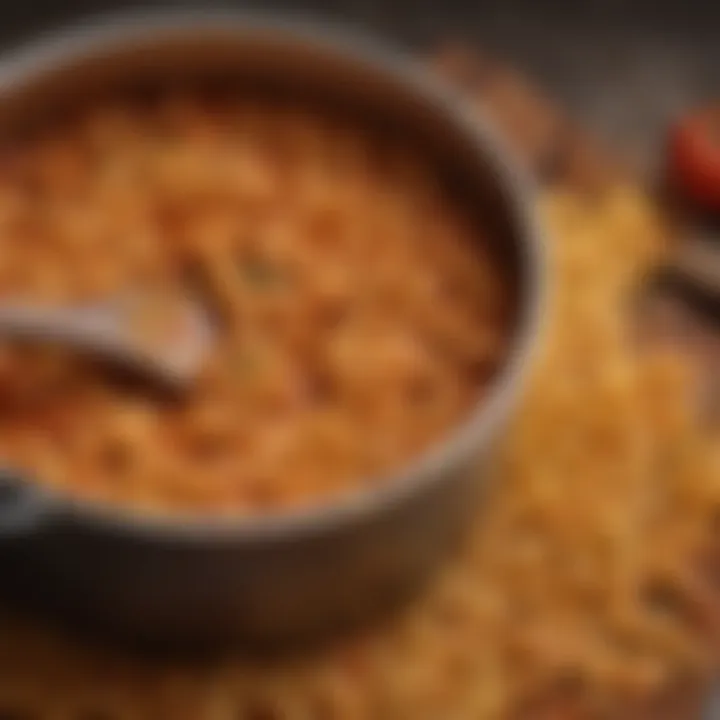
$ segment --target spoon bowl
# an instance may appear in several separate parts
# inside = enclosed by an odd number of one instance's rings
[[[212,346],[214,333],[209,319],[200,304],[183,295],[134,293],[94,303],[65,307],[56,307],[13,301],[0,304],[0,337],[68,346],[86,354],[95,355],[169,386],[182,387],[189,385],[201,370]]]

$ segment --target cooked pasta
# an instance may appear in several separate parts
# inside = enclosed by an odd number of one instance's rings
[[[84,361],[29,349],[3,348],[0,364],[0,458],[45,482],[85,497],[161,510],[212,512],[271,511],[304,504],[373,482],[428,448],[468,414],[502,360],[512,313],[502,272],[475,222],[453,199],[413,149],[341,117],[286,103],[171,91],[145,104],[127,99],[89,108],[30,132],[7,148],[0,165],[0,297],[21,296],[44,302],[67,303],[111,296],[138,287],[181,286],[197,296],[215,318],[219,337],[207,369],[184,402],[171,402],[124,383]]]

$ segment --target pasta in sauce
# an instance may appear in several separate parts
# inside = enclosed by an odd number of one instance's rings
[[[219,326],[217,346],[199,382],[181,402],[160,397],[58,349],[0,348],[0,457],[43,482],[85,498],[180,512],[269,512],[313,502],[377,481],[429,447],[468,414],[503,358],[511,316],[506,283],[476,224],[446,192],[412,148],[384,139],[338,116],[287,103],[173,92],[144,104],[122,99],[85,108],[10,145],[0,161],[0,295],[57,303],[107,297],[131,287],[180,284],[198,294]]]

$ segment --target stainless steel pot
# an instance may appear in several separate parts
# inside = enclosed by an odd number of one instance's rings
[[[56,34],[7,56],[0,63],[0,132],[78,98],[117,87],[167,80],[230,76],[320,97],[412,134],[462,189],[487,228],[509,270],[517,303],[512,353],[492,387],[467,422],[398,475],[345,498],[302,511],[253,519],[157,518],[52,494],[8,472],[0,481],[0,559],[4,594],[97,629],[109,630],[127,640],[172,644],[237,640],[274,642],[314,635],[363,618],[409,595],[443,559],[476,513],[480,493],[487,480],[486,461],[516,402],[537,337],[542,311],[543,263],[531,189],[491,127],[419,66],[372,43],[328,28],[234,13],[171,13],[109,19]]]

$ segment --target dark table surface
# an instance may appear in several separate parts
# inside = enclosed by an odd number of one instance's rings
[[[668,120],[687,104],[720,92],[720,4],[709,0],[297,0],[251,0],[244,2],[212,2],[213,7],[247,7],[310,13],[349,23],[414,48],[428,48],[442,38],[459,38],[495,51],[540,80],[583,121],[598,128],[632,155],[650,158]],[[0,43],[13,43],[37,31],[88,14],[118,9],[173,6],[208,7],[209,3],[157,0],[151,4],[129,0],[23,0],[0,5]]]

